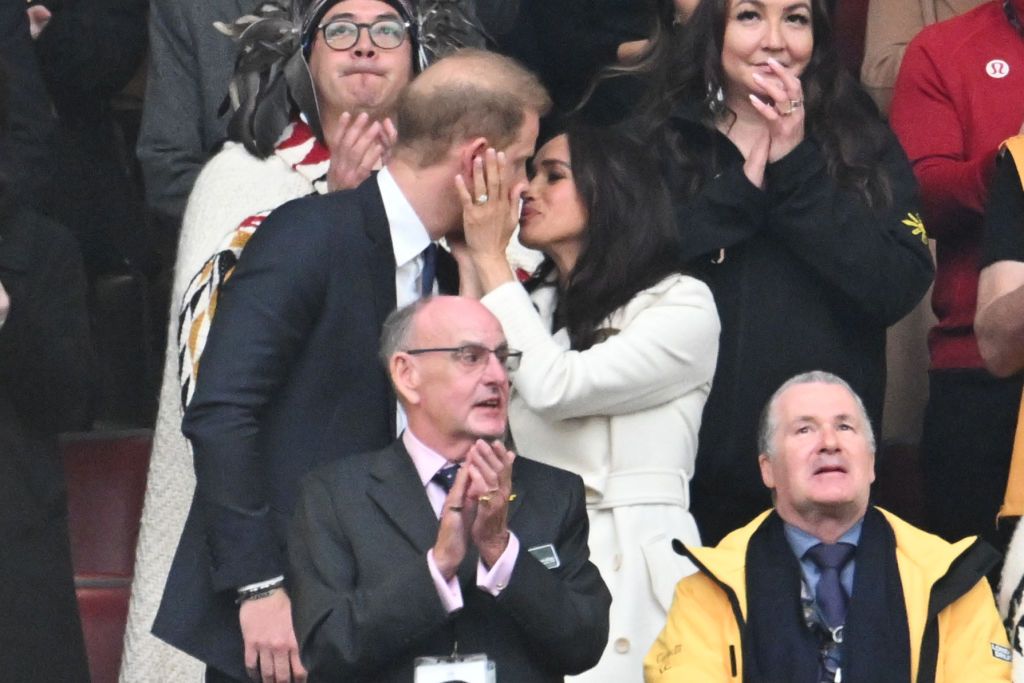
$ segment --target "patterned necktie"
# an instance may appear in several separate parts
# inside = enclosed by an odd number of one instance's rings
[[[837,543],[831,544],[819,543],[808,550],[806,554],[822,571],[816,589],[815,601],[828,627],[833,630],[844,624],[848,605],[848,596],[840,580],[840,573],[853,556],[855,545],[847,543]]]
[[[436,276],[437,250],[438,248],[437,243],[432,243],[422,251],[423,265],[421,277],[421,296],[426,297],[432,295]]]
[[[443,488],[447,494],[453,485],[460,466],[460,463],[451,463],[438,470],[433,476],[431,480]]]

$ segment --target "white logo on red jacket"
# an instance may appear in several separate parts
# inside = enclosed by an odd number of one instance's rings
[[[1009,75],[1010,69],[1009,65],[1006,61],[999,59],[995,59],[988,62],[985,68],[988,75],[993,78],[1000,79]]]

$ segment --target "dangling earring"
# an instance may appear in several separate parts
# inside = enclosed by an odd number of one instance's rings
[[[724,92],[721,86],[716,87],[714,83],[707,83],[707,100],[709,111],[715,116],[719,115],[725,108],[725,99]]]

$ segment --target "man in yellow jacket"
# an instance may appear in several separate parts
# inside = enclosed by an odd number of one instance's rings
[[[915,682],[944,683],[1010,681],[1010,649],[984,573],[997,561],[996,552],[974,537],[950,544],[868,504],[870,485],[874,478],[874,435],[860,399],[841,378],[817,370],[790,378],[770,399],[760,426],[759,461],[764,482],[773,492],[775,506],[712,548],[675,548],[697,564],[698,573],[680,580],[666,626],[644,661],[647,683],[737,681],[766,683]]]

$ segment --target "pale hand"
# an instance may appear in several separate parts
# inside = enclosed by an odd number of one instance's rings
[[[397,130],[389,118],[371,122],[365,111],[354,118],[346,111],[341,116],[336,127],[327,139],[326,143],[331,155],[328,173],[328,190],[333,191],[354,188],[363,182],[373,170],[380,167],[385,161],[397,137]]]
[[[264,683],[301,683],[306,680],[307,674],[300,661],[299,650],[292,622],[290,598],[283,588],[275,590],[269,597],[243,601],[239,609],[239,618],[244,644],[244,661],[246,670],[252,680]]]
[[[489,147],[482,156],[473,158],[472,177],[467,179],[460,174],[456,176],[455,183],[463,208],[463,229],[467,246],[474,258],[481,257],[504,258],[505,252],[519,219],[519,199],[526,186],[525,182],[516,185],[505,153]]]
[[[768,98],[772,99],[772,104],[768,104],[756,95],[750,94],[751,104],[767,122],[771,141],[768,157],[769,164],[776,162],[793,150],[805,138],[805,113],[802,86],[798,78],[792,75],[776,60],[769,58],[768,63],[777,80],[755,73],[753,77]]]
[[[6,319],[10,310],[10,300],[5,288],[3,286],[0,282],[0,326]]]
[[[37,39],[45,29],[51,19],[52,15],[49,9],[42,5],[34,5],[27,8],[27,12],[29,23],[30,35],[33,40]]]
[[[509,498],[511,494],[511,476],[515,452],[506,449],[500,441],[496,440],[489,443],[480,439],[471,447],[463,466],[469,473],[469,488],[466,499],[477,501],[476,513],[470,534],[482,561],[489,567],[493,566],[507,547],[509,536],[507,521]]]
[[[746,155],[743,168],[745,174],[752,184],[760,189],[764,189],[764,181],[765,171],[769,156],[772,140],[766,128],[763,133],[755,138],[754,143],[749,149]]]
[[[506,250],[518,223],[520,198],[528,185],[524,182],[515,182],[513,172],[505,153],[488,148],[483,155],[474,158],[471,178],[465,178],[460,174],[454,180],[463,208],[463,232],[466,245],[484,294],[497,286],[515,278],[506,258]]]
[[[464,465],[458,471],[454,482],[444,502],[441,515],[437,538],[433,550],[434,563],[447,582],[453,578],[467,551],[469,540],[469,529],[473,524],[477,506],[467,498],[466,491],[468,484],[469,472]]]

